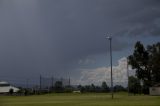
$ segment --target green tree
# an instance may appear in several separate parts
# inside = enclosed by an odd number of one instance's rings
[[[159,83],[160,81],[160,43],[156,43],[158,44],[149,45],[147,48],[150,59],[149,57],[149,67],[151,71],[152,75],[152,84]]]
[[[63,85],[62,81],[56,81],[55,84],[54,88],[55,92],[59,93],[64,91]]]
[[[102,82],[101,89],[102,87],[102,92],[109,92],[109,88],[106,82]]]
[[[135,45],[135,49],[132,56],[131,54],[129,57],[129,63],[132,67],[132,68],[136,70],[136,74],[139,79],[143,79],[144,81],[144,79],[149,80],[151,80],[151,75],[150,71],[148,67],[149,56],[148,53],[145,49],[143,45],[143,44],[140,43],[142,42],[137,42]]]
[[[69,93],[71,93],[73,91],[73,87],[69,85],[68,85],[64,87],[64,92]]]
[[[96,88],[94,84],[91,84],[90,88],[90,92],[95,92]]]
[[[115,85],[114,88],[115,93],[116,92],[123,91],[127,90],[122,86],[120,85]]]
[[[130,65],[131,65],[134,70],[136,70],[136,74],[137,78],[143,80],[144,84],[144,88],[146,92],[147,90],[149,94],[149,87],[156,83],[159,83],[160,81],[160,76],[159,78],[160,74],[160,43],[155,44],[151,45],[148,45],[146,50],[142,43],[138,41],[135,45],[135,46],[133,54],[128,57],[129,61],[128,61]]]
[[[11,87],[11,89],[9,89],[9,93],[11,96],[14,92],[14,91]]]
[[[135,94],[140,93],[141,93],[141,89],[140,80],[138,78],[131,76],[129,78],[129,86],[130,92]]]

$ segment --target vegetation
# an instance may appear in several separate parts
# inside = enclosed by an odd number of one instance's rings
[[[11,96],[14,92],[14,91],[11,87],[11,89],[9,89],[9,93]]]
[[[143,81],[143,92],[145,93],[149,93],[149,87],[152,86],[157,83],[160,83],[160,76],[159,78],[160,74],[160,43],[152,44],[154,45],[149,45],[145,48],[142,43],[138,41],[135,45],[134,51],[133,54],[128,57],[129,60],[129,64],[133,67],[132,68],[136,70],[136,75],[138,79]]]
[[[149,96],[143,95],[129,96],[125,93],[116,93],[113,100],[111,99],[111,95],[108,93],[85,93],[81,94],[65,93],[56,93],[52,94],[43,95],[25,96],[0,96],[0,106],[72,106],[70,105],[77,106],[159,106],[160,102],[160,97],[158,96]]]
[[[134,95],[140,93],[141,93],[141,87],[140,82],[136,77],[132,76],[130,76],[129,79],[129,92],[134,93]]]
[[[55,82],[54,91],[58,93],[64,92],[64,89],[62,81],[57,81]]]
[[[127,91],[127,89],[120,85],[115,85],[114,88],[114,92],[118,92]]]
[[[78,86],[78,90],[79,90],[83,93],[89,92],[102,93],[106,93],[110,91],[110,89],[106,82],[102,82],[101,86],[95,86],[94,84],[88,85],[83,86],[81,85]],[[125,91],[127,90],[122,86],[120,85],[115,85],[114,87],[114,91],[116,92]]]
[[[46,91],[46,89],[44,92],[42,88],[41,90],[41,94],[44,93],[51,93],[51,92],[58,93],[70,93],[74,91],[80,91],[82,93],[88,93],[95,92],[95,93],[97,92],[102,93],[106,92],[106,93],[110,91],[110,89],[107,84],[106,82],[101,82],[103,83],[99,86],[93,84],[89,85],[78,85],[77,87],[73,87],[69,85],[65,86],[63,84],[61,81],[56,81],[54,85],[54,86],[47,90],[47,92]],[[117,85],[114,87],[116,92],[122,91],[126,91],[126,90],[123,86]],[[34,91],[29,91],[32,92]]]

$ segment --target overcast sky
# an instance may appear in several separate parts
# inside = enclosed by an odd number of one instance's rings
[[[44,76],[69,77],[69,76],[75,81],[82,83],[97,83],[97,80],[101,81],[109,78],[108,77],[107,70],[110,65],[109,56],[109,41],[105,37],[105,33],[113,37],[113,65],[116,67],[120,67],[123,69],[127,66],[123,65],[125,58],[133,52],[134,45],[137,40],[141,41],[146,45],[155,43],[160,41],[160,0],[0,0],[0,80],[9,79],[18,79],[27,78],[31,79],[34,77],[38,78],[40,74]],[[124,78],[124,82],[127,79],[118,74],[120,79]],[[102,75],[102,79],[98,79],[98,75]],[[88,74],[90,79],[83,77]],[[115,74],[122,71],[115,71]],[[92,74],[95,72],[99,74]]]

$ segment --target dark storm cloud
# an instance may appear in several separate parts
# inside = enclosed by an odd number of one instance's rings
[[[115,33],[124,30],[124,34],[126,34],[126,29],[130,33],[135,33],[135,28],[139,33],[143,33],[147,30],[152,28],[151,33],[159,34],[157,31],[159,27],[158,21],[156,21],[160,15],[156,15],[159,13],[158,7],[159,1],[153,0],[152,2],[148,0],[144,1],[126,0],[86,0],[35,0],[12,0],[14,1],[1,0],[0,7],[0,50],[0,61],[1,73],[7,75],[8,73],[26,75],[43,74],[47,73],[56,74],[54,73],[62,74],[60,73],[67,74],[66,70],[70,70],[72,63],[76,61],[78,65],[78,60],[86,57],[90,55],[97,55],[106,53],[108,50],[108,43],[105,38],[104,33]],[[114,40],[113,49],[115,51],[120,51],[128,47],[129,44],[127,42],[119,40],[119,36],[113,36]],[[153,21],[158,23],[153,24]],[[139,29],[138,24],[141,24]],[[153,7],[153,10],[149,9]],[[147,26],[144,25],[147,23]]]
[[[119,34],[124,35],[130,36],[133,35],[131,36],[141,35],[158,36],[160,35],[160,30],[159,32],[160,26],[160,1],[156,0],[151,1],[147,0],[143,0],[143,4],[140,6],[143,7],[137,10],[139,11],[135,11],[131,14],[127,16],[123,19],[123,21],[125,24],[126,22],[125,27],[123,27]]]

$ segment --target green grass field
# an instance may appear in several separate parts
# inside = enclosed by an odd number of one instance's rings
[[[0,96],[0,106],[160,106],[160,96],[146,96],[142,95],[134,96],[129,96],[125,93],[121,93],[115,94],[113,101],[110,94],[100,93],[94,93],[92,94],[49,94],[43,95],[25,96]]]

